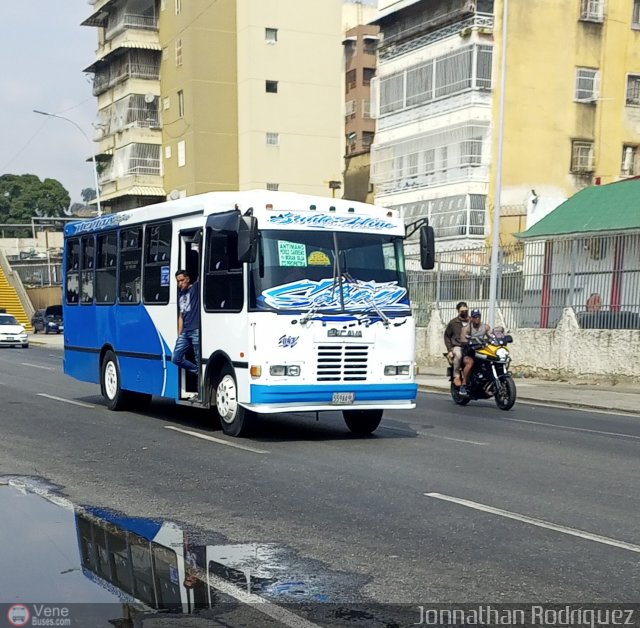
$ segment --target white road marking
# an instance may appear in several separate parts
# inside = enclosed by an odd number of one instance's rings
[[[573,528],[564,526],[543,520],[501,509],[475,502],[438,493],[424,493],[425,496],[458,504],[470,508],[493,514],[543,528],[549,529],[569,535],[604,544],[628,550],[633,552],[640,553],[640,545],[638,545],[599,535]]]
[[[472,444],[476,445],[485,446],[489,443],[467,440],[454,438],[441,435],[437,435],[430,432],[412,431],[407,430],[388,426],[381,426],[381,429],[385,429],[409,435],[413,435],[415,434],[429,438],[436,438],[458,442],[466,444]]]
[[[570,426],[566,426],[543,422],[524,420],[520,419],[502,418],[501,416],[501,420],[520,423],[551,427],[563,430],[574,431],[610,436],[622,437],[631,439],[640,440],[640,436],[621,433],[611,432]]]
[[[234,443],[221,439],[216,438],[205,434],[172,426],[163,426],[167,429],[175,431],[209,441],[228,446],[260,454],[269,454],[269,451],[254,448],[236,443]]]
[[[466,444],[471,444],[475,445],[484,446],[488,445],[488,443],[454,438],[435,434],[427,433],[429,434],[425,434],[419,433],[427,437],[446,440],[458,442]]]
[[[58,401],[67,403],[87,408],[95,408],[95,406],[88,404],[55,396],[43,393],[37,393],[37,395],[43,397]]]
[[[320,628],[320,626],[301,617],[284,608],[277,605],[253,593],[246,592],[235,585],[209,572],[208,577],[213,587],[243,603],[248,604],[252,604],[254,609],[291,628]]]
[[[52,370],[50,371],[56,370],[55,367],[48,367],[40,365],[37,365],[29,363],[21,363],[21,365],[22,365],[34,368],[38,368],[46,370]]]

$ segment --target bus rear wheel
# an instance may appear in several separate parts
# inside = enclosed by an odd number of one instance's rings
[[[378,427],[382,419],[383,414],[383,410],[344,410],[343,415],[344,421],[351,432],[358,435],[367,435],[373,433]]]
[[[222,369],[214,392],[215,396],[215,409],[220,421],[223,432],[228,435],[233,436],[246,436],[251,430],[255,415],[250,411],[242,407],[238,402],[238,392],[236,376],[232,367],[228,365]]]
[[[101,368],[101,388],[103,396],[109,409],[115,411],[124,409],[130,400],[129,392],[122,389],[121,384],[120,370],[117,359],[113,351],[107,351],[103,358]]]

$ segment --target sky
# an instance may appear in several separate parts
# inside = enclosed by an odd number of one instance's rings
[[[95,188],[92,162],[87,160],[98,145],[92,141],[97,113],[97,100],[92,94],[92,75],[81,71],[94,61],[97,47],[98,29],[80,24],[92,13],[87,0],[0,0],[0,123],[0,174],[36,174],[40,179],[51,178],[59,180],[69,193],[72,202],[80,201],[82,188]],[[34,108],[66,117],[79,125],[89,139],[69,122],[32,113]],[[375,0],[363,0],[370,5]]]

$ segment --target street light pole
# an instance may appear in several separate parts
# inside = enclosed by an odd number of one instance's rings
[[[97,165],[93,148],[93,143],[85,132],[76,122],[69,118],[56,114],[33,109],[33,112],[42,115],[67,121],[78,129],[90,144],[92,149],[91,153],[93,165],[93,171],[96,195],[97,216],[101,216],[102,214],[100,199]]]
[[[489,323],[491,327],[495,326],[497,291],[500,232],[500,222],[503,164],[504,124],[507,49],[508,33],[508,16],[509,0],[503,0],[503,10],[502,49],[500,84],[499,117],[498,149],[496,167],[496,180],[494,196],[494,211],[492,231],[492,245],[489,299]]]

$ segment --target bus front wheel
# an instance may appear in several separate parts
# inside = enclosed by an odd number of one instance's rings
[[[220,420],[221,426],[224,433],[231,436],[245,436],[250,432],[254,416],[252,412],[242,407],[238,402],[238,391],[237,382],[233,368],[227,364],[221,371],[215,391],[215,408]]]
[[[121,384],[120,369],[115,354],[111,351],[107,351],[104,356],[101,368],[101,384],[102,394],[106,402],[109,409],[115,411],[124,409],[128,401],[127,392],[122,389]]]
[[[344,410],[343,415],[344,421],[351,432],[358,435],[367,435],[373,433],[378,427],[382,419],[383,414],[383,410]]]

